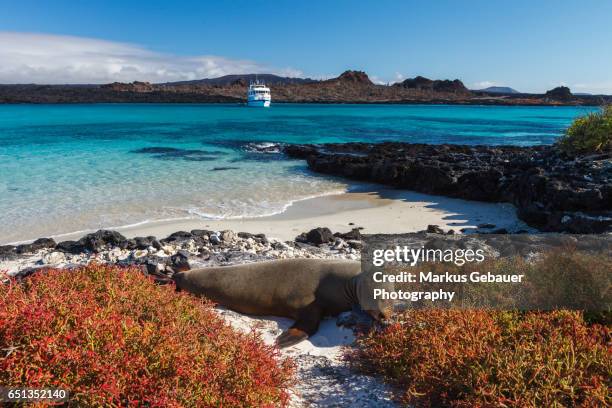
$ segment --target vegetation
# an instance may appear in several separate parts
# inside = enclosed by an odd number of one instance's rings
[[[600,112],[591,113],[575,120],[571,126],[567,129],[565,136],[559,140],[558,145],[562,150],[569,154],[583,154],[609,152],[612,151],[612,106],[609,105],[602,108]]]
[[[383,376],[400,390],[403,401],[417,406],[494,407],[610,406],[612,402],[609,391],[612,374],[611,336],[610,328],[600,325],[587,326],[579,312],[559,311],[542,313],[495,312],[480,310],[433,310],[408,311],[400,317],[400,321],[379,332],[370,334],[358,340],[358,347],[350,353],[350,359],[358,369]]]
[[[560,251],[550,251],[528,262],[519,256],[487,260],[477,267],[473,264],[457,266],[452,263],[427,264],[411,271],[430,270],[437,274],[468,274],[475,270],[504,275],[524,275],[525,281],[517,290],[502,284],[485,284],[470,291],[465,289],[469,284],[435,284],[431,287],[398,286],[406,290],[436,290],[447,285],[446,290],[463,291],[458,297],[488,301],[484,303],[467,302],[462,304],[495,306],[498,310],[474,307],[470,309],[417,309],[417,303],[412,304],[412,309],[398,316],[397,322],[380,331],[371,333],[359,339],[356,348],[348,352],[349,359],[357,369],[383,377],[397,387],[404,402],[417,406],[488,407],[611,406],[610,390],[612,375],[612,324],[610,308],[612,260],[607,252],[587,252],[568,247]],[[528,309],[549,310],[561,307],[584,308],[587,312],[561,310],[524,312],[500,310],[516,309],[519,305]],[[516,299],[527,299],[517,304]]]
[[[157,286],[135,269],[125,269],[109,266],[91,265],[74,271],[52,270],[37,274],[23,281],[0,286],[0,385],[43,387],[58,387],[70,390],[70,406],[145,406],[182,407],[205,406],[286,406],[293,367],[287,360],[281,360],[274,348],[266,346],[257,336],[237,333],[217,316],[209,303],[184,294],[176,293],[171,286],[163,287]]]
[[[458,266],[451,262],[432,262],[420,264],[413,267],[404,265],[388,270],[393,273],[410,272],[416,275],[423,271],[431,272],[436,275],[443,275],[447,272],[452,275],[462,275],[467,277],[473,272],[503,276],[520,275],[524,276],[520,284],[494,283],[475,283],[468,280],[464,283],[399,283],[394,285],[396,289],[408,291],[433,291],[442,290],[456,293],[454,303],[475,308],[489,308],[509,310],[515,309],[526,310],[546,310],[567,309],[588,311],[589,321],[612,324],[612,273],[612,258],[606,250],[583,251],[567,245],[559,249],[549,250],[530,260],[517,256],[485,259],[481,264],[468,263]],[[411,303],[412,308],[432,307],[440,305],[429,301],[420,301]]]

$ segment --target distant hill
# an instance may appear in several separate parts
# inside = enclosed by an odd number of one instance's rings
[[[551,99],[565,101],[570,100],[574,97],[573,96],[569,87],[564,86],[560,86],[553,89],[547,91],[544,96]]]
[[[305,78],[292,78],[269,74],[248,74],[228,75],[216,78],[156,84],[140,81],[125,83],[116,82],[98,85],[50,85],[28,84],[0,85],[0,104],[5,103],[236,103],[245,103],[248,84],[257,77],[271,87],[273,104],[280,103],[360,103],[443,104],[548,105],[587,105],[598,106],[612,102],[612,96],[575,96],[566,88],[558,88],[543,94],[523,94],[506,87],[492,87],[480,92],[474,92],[467,89],[460,79],[431,79],[420,76],[390,85],[375,84],[364,71],[348,70],[333,79],[317,80]]]
[[[392,86],[395,87],[410,89],[415,89],[421,91],[437,92],[456,93],[462,93],[469,94],[469,91],[459,79],[451,80],[433,80],[420,76],[406,79],[402,82],[396,83]]]
[[[166,83],[163,85],[209,85],[226,86],[234,84],[240,84],[247,85],[251,82],[257,79],[269,85],[303,84],[318,81],[308,78],[301,78],[283,77],[272,74],[238,74],[234,75],[227,75],[215,78],[208,78],[196,80],[172,82]]]
[[[370,80],[368,75],[363,71],[351,70],[347,70],[337,77],[329,79],[323,82],[334,83],[348,83],[365,85],[367,86],[374,85],[372,81]]]
[[[479,92],[496,93],[503,94],[516,94],[520,93],[520,92],[510,87],[496,86],[493,86],[482,89],[476,91]]]

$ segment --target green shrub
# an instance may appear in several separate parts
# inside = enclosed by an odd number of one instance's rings
[[[210,303],[182,293],[176,293],[172,286],[157,286],[137,270],[109,266],[91,265],[72,271],[55,269],[39,273],[21,283],[15,282],[0,286],[0,386],[43,388],[64,388],[70,391],[69,406],[121,407],[130,406],[171,407],[253,407],[286,405],[292,378],[292,365],[286,360],[280,359],[277,349],[264,345],[256,336],[236,332],[217,315]]]
[[[609,152],[612,148],[612,106],[605,106],[598,112],[592,113],[576,119],[567,130],[565,135],[558,141],[558,146],[565,152],[569,154],[583,154]]]

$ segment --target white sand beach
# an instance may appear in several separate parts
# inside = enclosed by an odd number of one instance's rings
[[[464,228],[476,228],[477,224],[486,223],[496,224],[496,228],[505,228],[511,231],[522,229],[533,230],[517,218],[514,205],[504,203],[487,203],[457,199],[373,186],[362,187],[358,191],[314,198],[296,202],[283,213],[271,216],[253,218],[218,220],[192,219],[152,222],[135,226],[115,228],[128,238],[151,235],[162,238],[176,231],[198,229],[243,231],[253,233],[263,233],[268,236],[283,240],[292,240],[301,233],[316,227],[327,227],[334,231],[346,231],[356,227],[363,227],[363,233],[406,233],[422,230],[431,224],[438,225],[445,230],[453,229],[457,232]],[[84,232],[61,235],[61,240],[76,239],[80,238]]]
[[[289,348],[281,350],[283,356],[291,358],[296,365],[296,383],[292,389],[290,407],[294,408],[309,407],[364,407],[391,408],[399,406],[393,399],[392,389],[380,379],[359,373],[351,369],[343,357],[343,349],[350,346],[355,340],[352,330],[336,326],[336,318],[329,318],[322,321],[317,333],[310,338]],[[256,331],[265,343],[272,345],[279,334],[294,322],[290,319],[275,317],[256,317],[244,315],[222,308],[216,308],[222,317],[233,327],[244,332]]]

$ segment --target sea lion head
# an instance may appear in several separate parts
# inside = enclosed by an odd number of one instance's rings
[[[391,283],[376,283],[369,274],[362,273],[355,278],[355,292],[360,308],[378,322],[381,322],[391,318],[394,313],[394,304],[393,300],[374,297],[374,289],[383,289],[390,292],[394,290],[394,285]]]

